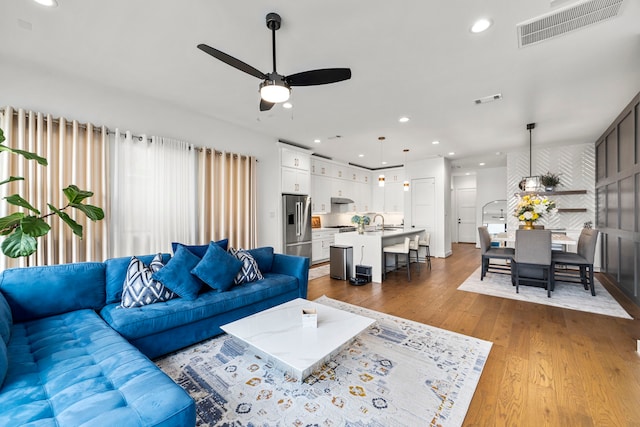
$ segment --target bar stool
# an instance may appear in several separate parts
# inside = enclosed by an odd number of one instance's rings
[[[424,240],[419,240],[419,247],[425,247],[425,260],[428,264],[429,269],[431,270],[431,266],[430,245],[430,233],[426,232]]]
[[[403,253],[406,257],[407,276],[409,281],[411,280],[410,276],[410,272],[409,245],[411,240],[409,237],[405,237],[404,243],[400,243],[392,245],[386,246],[383,249],[383,280],[385,279],[386,273],[386,262],[387,254],[395,254],[395,260],[394,269],[398,269],[398,255]]]
[[[409,252],[411,255],[411,252],[415,252],[417,268],[419,274],[420,271],[419,258],[419,249],[420,245],[419,244],[420,240],[420,236],[416,235],[414,239],[410,241],[409,248]]]

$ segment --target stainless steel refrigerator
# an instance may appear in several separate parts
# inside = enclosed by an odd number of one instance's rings
[[[311,259],[312,255],[311,205],[311,200],[310,196],[304,195],[291,195],[283,194],[283,212],[284,216],[283,220],[284,226],[284,253],[286,254],[302,256]]]

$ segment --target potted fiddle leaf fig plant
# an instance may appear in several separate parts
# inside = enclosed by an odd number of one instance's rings
[[[93,192],[79,189],[76,185],[70,185],[62,190],[67,200],[67,204],[59,208],[47,203],[50,212],[46,213],[35,207],[17,193],[3,198],[10,204],[23,208],[28,212],[16,212],[0,218],[0,236],[6,236],[0,248],[4,254],[12,258],[25,257],[34,253],[37,249],[37,239],[45,235],[50,231],[51,227],[47,221],[51,216],[58,216],[78,237],[83,238],[83,227],[79,224],[67,213],[69,209],[74,209],[83,213],[92,221],[102,220],[104,216],[103,210],[99,207],[85,203],[86,199],[93,196]],[[15,155],[19,155],[29,160],[33,160],[44,167],[48,164],[46,159],[34,153],[9,147],[3,144],[5,140],[4,133],[0,128],[0,153],[4,152]],[[23,177],[12,176],[0,181],[0,185],[4,185],[14,181],[23,181]]]

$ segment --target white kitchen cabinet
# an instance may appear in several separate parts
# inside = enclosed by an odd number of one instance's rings
[[[296,169],[310,171],[310,154],[304,152],[291,149],[287,148],[281,148],[281,166]]]
[[[335,234],[338,232],[334,230],[312,230],[312,263],[317,263],[321,262],[328,261],[330,257],[330,247],[334,244]]]
[[[317,214],[323,214],[330,213],[331,209],[331,205],[330,201],[331,195],[331,183],[332,179],[326,176],[318,175],[314,175],[311,177],[312,185],[311,193],[312,203],[312,213]]]
[[[372,191],[370,184],[361,182],[357,182],[353,184],[354,188],[354,195],[355,193],[353,211],[363,213],[372,211],[371,196]]]
[[[311,160],[311,174],[314,175],[326,176],[328,177],[332,175],[333,167],[331,163],[312,157]]]
[[[389,182],[385,184],[384,191],[384,212],[404,212],[404,194],[403,185],[402,181],[400,182]]]
[[[310,178],[309,171],[300,170],[293,168],[283,167],[281,168],[282,180],[282,193],[299,194],[310,194]]]
[[[296,150],[292,148],[281,146],[281,189],[282,193],[297,194],[309,194],[311,189],[310,170],[310,152]]]

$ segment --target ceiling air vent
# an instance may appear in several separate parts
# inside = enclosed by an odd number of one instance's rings
[[[616,17],[619,13],[624,0],[586,0],[562,8],[552,12],[530,20],[517,24],[518,38],[519,48],[528,46],[571,32],[608,19]]]

